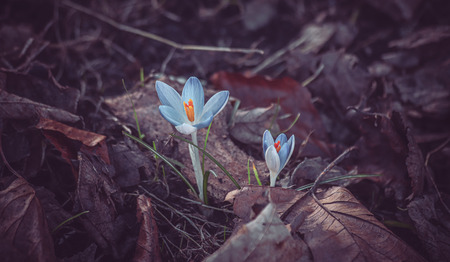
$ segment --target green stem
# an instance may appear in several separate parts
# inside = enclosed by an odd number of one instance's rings
[[[189,144],[189,151],[193,166],[197,184],[199,192],[199,196],[200,200],[204,202],[203,185],[203,176],[202,171],[199,154],[197,138],[197,132],[193,132],[191,135],[192,139],[192,142],[194,145]]]

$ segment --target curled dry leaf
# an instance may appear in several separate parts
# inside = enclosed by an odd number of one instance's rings
[[[33,101],[10,93],[0,88],[0,117],[7,119],[33,119],[37,117],[42,117],[57,120],[57,121],[74,123],[80,121],[81,117],[73,114],[67,111],[61,109],[55,108],[51,106]]]
[[[245,225],[234,235],[216,252],[204,260],[205,262],[240,261],[266,261],[270,262],[287,261],[298,261],[303,256],[302,249],[303,242],[295,240],[277,214],[274,204],[269,203],[254,220]]]
[[[36,128],[51,131],[55,131],[64,134],[68,138],[79,141],[85,145],[91,147],[95,146],[106,138],[104,135],[97,134],[92,132],[86,131],[69,126],[53,120],[44,118],[40,118],[39,122],[36,126]]]
[[[333,187],[317,194],[320,205],[308,194],[288,189],[269,189],[269,198],[278,206],[284,204],[282,208],[277,208],[284,223],[289,224],[292,234],[296,234],[305,242],[315,261],[426,261],[422,257],[390,231],[369,212],[362,204],[358,202],[348,190],[340,187]],[[252,187],[251,191],[247,188],[242,189],[240,194],[235,195],[234,206],[235,213],[244,220],[251,215],[247,210],[262,200],[267,189],[263,187]]]
[[[137,199],[137,219],[139,223],[141,223],[138,239],[136,245],[135,253],[133,261],[150,261],[155,262],[162,261],[159,250],[160,250],[158,239],[158,229],[153,215],[151,202],[150,198],[149,198],[144,195],[140,195]]]
[[[38,261],[47,262],[56,261],[53,243],[48,227],[47,222],[39,201],[35,195],[34,189],[30,186],[26,180],[19,178],[13,181],[8,187],[0,192],[0,233],[1,245],[0,252],[2,261]]]

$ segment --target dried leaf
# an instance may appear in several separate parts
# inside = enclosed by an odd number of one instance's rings
[[[370,0],[366,0],[364,1],[383,12],[391,17],[392,19],[401,21],[404,20],[411,20],[416,10],[419,6],[422,0],[388,0],[384,1]]]
[[[0,88],[0,117],[7,119],[34,119],[40,117],[51,119],[62,122],[67,122],[74,123],[80,121],[81,117],[68,112],[64,110],[52,107],[48,105],[35,102],[28,99],[11,94]]]
[[[80,141],[85,145],[91,147],[95,146],[106,138],[106,136],[87,131],[81,130],[61,123],[53,120],[44,118],[40,118],[39,122],[36,126],[36,128],[46,130],[55,131],[64,134],[68,138],[74,140]]]
[[[261,138],[264,131],[270,128],[272,132],[277,133],[279,132],[279,128],[275,121],[273,121],[277,111],[275,105],[272,105],[266,108],[257,108],[250,110],[238,110],[235,115],[233,128],[232,126],[230,130],[230,135],[237,140],[245,144],[251,144],[260,146],[261,142]]]
[[[245,221],[252,214],[246,210],[263,201],[264,192],[269,191],[270,199],[278,206],[284,203],[284,208],[277,208],[284,223],[289,223],[292,233],[297,232],[308,247],[315,261],[426,261],[390,231],[369,212],[363,205],[358,202],[348,190],[340,187],[335,187],[322,191],[317,194],[318,199],[326,209],[321,206],[308,194],[289,189],[272,189],[252,187],[242,189],[240,193],[235,196],[234,207],[235,213]]]
[[[330,261],[331,256],[333,261],[426,261],[419,254],[401,240],[389,230],[370,213],[362,204],[357,201],[349,191],[344,188],[338,187],[333,187],[316,195],[322,205],[332,213],[330,213],[321,206],[310,196],[303,198],[292,207],[292,212],[285,214],[286,222],[291,223],[291,229],[302,235],[312,254],[315,261]]]
[[[414,199],[408,206],[408,213],[411,219],[412,219],[417,230],[417,233],[432,261],[446,261],[450,256],[450,219],[449,215],[445,210],[441,210],[437,195],[431,195],[427,194],[422,197]]]
[[[222,246],[219,250],[204,260],[205,262],[240,261],[266,261],[270,262],[287,261],[297,261],[303,256],[301,242],[293,239],[289,231],[276,213],[275,204],[269,203],[255,219],[249,223],[245,225]]]
[[[146,156],[138,147],[136,144],[130,143],[119,142],[111,146],[111,156],[113,160],[114,166],[116,170],[116,177],[114,177],[115,180],[121,188],[136,186],[141,182],[141,173],[140,169],[142,168],[145,173],[149,174],[155,169],[152,165],[153,161]]]
[[[48,78],[43,78],[34,76],[31,74],[12,72],[0,69],[0,89],[3,89],[9,93],[32,101],[44,104],[50,107],[55,108],[72,113],[76,113],[80,95],[80,91],[74,88],[64,87],[54,80],[53,81],[49,81],[53,76],[49,68],[43,68],[48,71]],[[42,71],[42,65],[38,64],[34,65],[32,64],[30,70]],[[21,65],[25,66],[31,61],[27,61]],[[40,52],[39,50],[33,50]]]
[[[122,249],[119,251],[117,245],[117,237],[124,228],[116,227],[115,223],[116,217],[116,202],[121,200],[115,200],[119,189],[111,178],[112,172],[105,163],[95,156],[80,152],[78,153],[79,167],[79,172],[76,193],[77,212],[90,211],[80,219],[87,231],[94,240],[101,248],[111,250],[112,254],[116,259],[127,250]]]
[[[319,155],[328,156],[331,154],[327,144],[326,145],[327,137],[326,130],[318,113],[311,101],[311,95],[308,90],[299,83],[293,79],[286,77],[278,79],[270,79],[260,76],[256,76],[248,77],[238,73],[218,72],[211,77],[211,80],[217,89],[229,90],[232,95],[240,100],[243,107],[265,107],[271,104],[280,104],[281,108],[280,115],[289,114],[290,117],[278,121],[282,129],[288,128],[292,123],[296,115],[300,113],[301,117],[289,132],[295,135],[299,143],[309,135],[310,131],[315,130],[304,152],[305,156],[312,155]]]
[[[434,27],[430,27],[422,29],[412,33],[404,38],[396,40],[389,42],[389,47],[408,48],[416,48],[428,44],[438,42],[446,38],[450,38],[450,26],[436,26]]]
[[[158,239],[158,230],[152,210],[151,199],[143,195],[140,195],[137,199],[137,220],[141,225],[138,239],[136,245],[135,255],[134,256],[133,261],[153,261],[155,262],[162,261],[159,250],[160,250]]]
[[[53,241],[48,228],[47,222],[39,201],[36,197],[33,189],[26,180],[19,178],[13,181],[8,187],[0,192],[0,238],[2,241],[1,245],[6,249],[1,248],[2,261],[56,261],[53,244]]]
[[[404,102],[407,114],[415,118],[421,118],[430,117],[430,118],[447,120],[450,114],[450,103],[448,102],[450,98],[450,65],[446,65],[444,66],[436,64],[425,67],[417,71],[413,74],[399,77],[395,79],[395,84],[400,95],[400,99]]]

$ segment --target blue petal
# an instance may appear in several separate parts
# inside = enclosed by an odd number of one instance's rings
[[[197,131],[197,128],[189,124],[185,123],[182,124],[177,126],[175,126],[178,132],[179,132],[186,135],[192,134],[193,132]]]
[[[282,133],[276,138],[275,143],[279,141],[280,141],[280,145],[283,146],[284,142],[285,144],[287,140],[287,136],[283,133]]]
[[[176,110],[181,113],[184,113],[184,110],[182,102],[181,97],[177,91],[168,85],[160,81],[156,81],[156,85],[155,83],[157,93],[160,100],[163,105],[171,106],[172,107]]]
[[[278,174],[279,172],[280,163],[280,159],[278,154],[274,146],[272,145],[273,146],[269,146],[265,154],[265,158],[268,169],[272,172],[270,173],[274,173]]]
[[[285,143],[281,148],[278,154],[280,158],[280,168],[279,172],[283,169],[287,162],[290,151],[291,151],[288,143]]]
[[[182,93],[182,101],[188,103],[189,99],[192,99],[194,107],[195,120],[199,119],[200,118],[203,111],[204,103],[204,93],[203,88],[199,80],[195,77],[190,77],[185,84]]]
[[[292,156],[295,145],[295,138],[293,134],[287,142],[282,147],[279,152],[280,160],[281,164],[280,165],[280,171],[283,169],[291,157]]]
[[[265,130],[265,131],[263,135],[263,154],[265,154],[267,150],[268,147],[274,144],[274,141],[272,136],[269,130]]]
[[[177,111],[173,108],[169,106],[165,105],[160,105],[159,108],[160,114],[170,123],[175,126],[182,124],[184,122],[186,122],[184,120]]]
[[[217,115],[225,106],[228,100],[229,96],[229,91],[222,91],[217,93],[209,99],[203,109],[203,115],[207,112],[211,112],[213,116]]]
[[[214,116],[213,116],[211,112],[206,112],[202,117],[201,122],[198,123],[193,126],[196,127],[198,129],[204,128],[209,126],[212,121]]]

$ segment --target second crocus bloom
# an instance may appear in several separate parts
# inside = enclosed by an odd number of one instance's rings
[[[290,158],[293,152],[295,144],[295,138],[293,134],[288,140],[286,135],[283,133],[281,134],[274,140],[270,132],[271,131],[266,130],[263,135],[263,150],[266,162],[270,172],[270,186],[274,187],[277,178],[282,169],[283,169]]]

